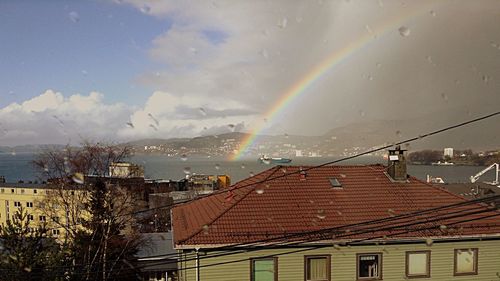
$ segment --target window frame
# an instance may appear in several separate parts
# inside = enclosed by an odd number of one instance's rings
[[[254,270],[254,262],[260,260],[273,260],[274,266],[274,280],[277,281],[278,281],[278,257],[265,257],[259,258],[261,257],[250,258],[250,281],[255,281]]]
[[[331,281],[331,254],[325,254],[321,255],[305,255],[304,258],[304,281],[309,281],[311,280],[307,279],[308,269],[308,259],[313,258],[326,258],[327,262],[326,261],[327,269],[327,280],[330,281]]]
[[[431,251],[429,250],[421,250],[419,251],[406,251],[405,271],[405,274],[406,278],[410,279],[417,278],[430,278],[431,274]],[[426,263],[427,269],[427,274],[414,275],[410,275],[409,272],[409,256],[412,254],[421,254],[423,253],[427,254],[427,259]]]
[[[454,276],[461,276],[474,275],[478,275],[478,255],[479,253],[478,248],[461,248],[459,249],[454,249]],[[474,271],[472,272],[466,272],[458,273],[457,270],[457,261],[458,253],[459,251],[464,252],[473,251],[474,253],[474,262],[473,260]]]
[[[356,279],[354,279],[360,281],[375,280],[383,280],[383,253],[381,252],[373,252],[369,253],[357,253],[356,256]],[[367,256],[370,255],[378,255],[379,257],[379,273],[380,271],[379,277],[374,278],[372,277],[360,277],[359,274],[359,258],[362,256]]]

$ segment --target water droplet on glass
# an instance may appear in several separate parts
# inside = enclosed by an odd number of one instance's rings
[[[284,18],[278,23],[278,27],[282,28],[286,28],[287,26],[288,20],[286,17]]]
[[[220,165],[219,164],[215,164],[215,166],[214,166],[216,170],[219,170],[220,169]]]
[[[397,130],[396,133],[396,134],[400,139],[402,136],[402,135],[401,131]]]
[[[316,217],[320,219],[325,219],[326,217],[325,211],[321,209],[317,211]]]
[[[202,116],[206,116],[207,114],[205,110],[205,109],[200,107],[199,110],[199,111]]]
[[[483,75],[482,77],[482,81],[487,84],[489,81],[489,76],[487,75]]]
[[[11,151],[11,155],[16,156],[17,152],[16,154],[16,151],[12,150],[14,151]]]
[[[303,20],[303,18],[298,16],[295,18],[297,23],[301,23]]]
[[[255,190],[257,194],[263,194],[264,193],[264,189],[261,187],[257,187]]]
[[[426,238],[426,245],[429,246],[429,247],[433,245],[433,240],[430,238]]]
[[[147,14],[151,12],[151,7],[147,5],[143,5],[140,9],[141,12]]]
[[[184,167],[183,170],[184,174],[188,175],[191,174],[191,168],[189,167]]]
[[[190,53],[196,55],[198,52],[198,50],[194,47],[190,47],[189,50]]]
[[[128,122],[126,123],[128,127],[129,125],[130,128],[134,128],[134,126],[132,122]]]
[[[490,41],[490,45],[494,48],[498,48],[496,49],[500,48],[500,45],[493,41]]]
[[[396,216],[396,214],[394,210],[392,209],[388,209],[387,211],[390,216],[392,217]]]
[[[272,164],[271,163],[270,159],[264,158],[263,158],[261,162],[264,164],[268,165]]]
[[[77,23],[80,19],[80,17],[78,13],[74,11],[73,11],[68,14],[68,15],[71,21],[75,23]]]
[[[286,133],[285,132],[284,136],[287,140],[289,137],[290,136]]]
[[[231,132],[234,132],[235,130],[235,125],[233,124],[228,124],[227,126]]]
[[[442,230],[446,230],[447,228],[447,226],[445,225],[440,225],[440,229]]]
[[[154,130],[157,131],[158,130],[156,126],[152,124],[150,124],[149,127],[150,127]]]
[[[373,34],[373,31],[369,25],[365,25],[365,28],[368,33]]]
[[[373,79],[374,79],[372,75],[368,75],[367,77],[369,81],[373,81]]]
[[[266,59],[268,59],[269,55],[268,51],[266,49],[262,49],[264,50],[260,50],[262,51],[260,52],[262,56]]]
[[[247,167],[243,164],[241,164],[241,169],[245,169]]]
[[[429,12],[431,16],[435,17],[436,16],[436,12],[433,10],[432,10]]]
[[[383,8],[384,6],[384,4],[382,0],[378,0],[378,4],[380,8]]]
[[[203,225],[202,230],[203,228],[203,233],[206,234],[208,234],[209,230],[209,226],[207,225]]]
[[[249,176],[252,177],[254,176],[254,172],[249,172]]]
[[[187,161],[188,158],[186,154],[182,154],[180,157],[181,160],[183,161]]]
[[[85,76],[89,73],[85,70],[82,70],[81,73]]]
[[[376,65],[377,68],[381,68],[382,64],[379,62],[377,62]]]
[[[72,178],[73,181],[78,184],[83,184],[84,182],[84,175],[81,173],[75,173]]]
[[[408,27],[402,26],[398,29],[398,30],[401,36],[406,37],[410,35],[410,29]]]
[[[362,110],[361,111],[360,109],[359,114],[361,117],[365,117],[366,113]]]
[[[444,101],[448,101],[448,96],[443,92],[442,94],[441,92],[441,97]]]

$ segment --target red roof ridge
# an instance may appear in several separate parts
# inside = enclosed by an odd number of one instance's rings
[[[179,240],[179,242],[186,241],[197,235],[203,231],[205,225],[209,226],[225,214],[235,206],[249,195],[255,188],[255,185],[253,188],[249,188],[248,192],[246,194],[242,195],[240,199],[239,200],[235,200],[229,207],[221,211],[221,213],[215,217],[209,222],[205,224],[197,231],[182,240]],[[226,192],[230,192],[235,189],[237,184],[258,176],[265,173],[265,172],[273,169],[271,168],[251,177],[244,180],[238,182],[233,185],[233,187],[228,190],[223,190],[223,192],[218,192],[218,194],[220,194]],[[274,169],[264,180],[264,181],[269,179],[276,171],[282,167],[283,166],[279,165],[275,167],[274,168]],[[245,186],[246,187],[252,187],[253,183],[249,185]],[[259,185],[259,182],[254,183]]]

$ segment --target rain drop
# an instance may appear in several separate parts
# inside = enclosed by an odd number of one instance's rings
[[[188,158],[186,154],[182,154],[180,158],[182,161],[187,161]]]
[[[203,224],[202,230],[203,228],[203,232],[205,235],[208,234],[209,230],[209,226],[205,224],[204,226]]]
[[[382,0],[378,0],[378,4],[380,8],[383,8],[384,6],[384,4]]]
[[[445,230],[447,229],[447,226],[445,225],[440,225],[440,229],[444,231]]]
[[[268,59],[269,55],[268,51],[266,49],[262,49],[264,50],[260,50],[262,51],[260,52],[262,56],[266,59]]]
[[[365,117],[366,113],[362,110],[361,111],[360,109],[359,114],[361,117]]]
[[[264,193],[264,189],[260,187],[257,187],[255,190],[258,195],[259,193],[259,195]]]
[[[319,209],[316,215],[317,218],[321,219],[325,219],[326,217],[325,211],[321,209],[320,211]]]
[[[220,165],[219,164],[215,164],[215,166],[214,166],[216,170],[219,170],[220,169]]]
[[[247,167],[243,164],[241,164],[241,169],[245,169]]]
[[[387,210],[388,214],[392,217],[395,217],[396,214],[394,210],[393,209],[389,209]]]
[[[398,29],[398,30],[401,36],[406,37],[408,37],[410,34],[410,29],[408,27],[402,26]]]
[[[128,122],[125,124],[131,128],[134,128],[134,126],[132,122]]]
[[[264,164],[268,165],[272,163],[271,162],[270,159],[264,158],[263,158],[261,162]]]
[[[402,136],[402,135],[401,131],[397,130],[396,133],[396,134],[400,139]]]
[[[77,12],[73,11],[68,14],[68,15],[71,21],[75,23],[79,22],[80,18],[79,14]]]
[[[448,101],[448,97],[444,92],[442,93],[441,94],[441,98],[445,101],[447,102]]]
[[[143,5],[140,9],[140,11],[146,14],[150,13],[151,11],[151,7],[147,5]]]
[[[282,29],[286,28],[288,23],[288,19],[286,17],[284,18],[278,23],[278,27],[282,28]]]
[[[235,125],[233,124],[228,124],[227,126],[231,132],[234,132],[235,130]]]
[[[252,177],[254,176],[254,172],[249,172],[249,176]]]
[[[204,108],[200,107],[199,110],[199,111],[202,116],[206,116],[207,114]]]
[[[376,65],[377,68],[381,68],[382,64],[379,62],[377,62]]]
[[[431,246],[433,245],[433,240],[431,238],[427,238],[426,241],[426,245],[430,247]]]
[[[488,75],[483,75],[482,77],[482,81],[487,84],[488,83],[490,78],[489,77]]]
[[[432,10],[429,12],[431,16],[435,17],[436,16],[436,12],[433,10]]]
[[[186,174],[187,175],[191,174],[191,168],[189,167],[184,167],[183,171],[185,175]]]
[[[81,173],[75,173],[72,178],[73,181],[78,184],[83,184],[84,182],[84,175]]]

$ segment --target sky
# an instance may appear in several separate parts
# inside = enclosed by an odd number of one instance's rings
[[[333,128],[377,120],[387,120],[395,124],[395,130],[407,134],[434,129],[437,124],[453,124],[497,110],[500,104],[499,82],[500,68],[500,2],[492,0],[468,1],[310,0],[256,1],[230,0],[224,1],[116,0],[72,1],[5,0],[0,3],[0,145],[59,143],[78,143],[84,140],[123,142],[145,138],[190,137],[236,131],[251,132],[258,128],[261,134],[322,135]],[[267,114],[289,93],[291,88],[337,53],[339,57],[271,116]],[[498,144],[498,119],[475,126],[464,134],[467,141],[478,142],[477,133]],[[397,120],[417,120],[414,128],[398,128]]]

